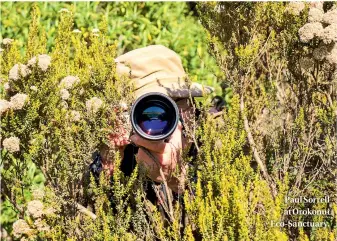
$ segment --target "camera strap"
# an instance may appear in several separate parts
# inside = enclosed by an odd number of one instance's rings
[[[181,122],[182,126],[182,134],[185,139],[186,137],[186,130],[183,118],[182,119],[181,115],[179,115],[179,121]]]
[[[170,221],[174,221],[172,201],[172,192],[170,188],[168,187],[166,179],[162,171],[160,163],[158,159],[147,149],[141,146],[139,146],[149,157],[155,161],[159,168],[160,174],[163,180],[163,184],[160,186],[163,188],[157,187],[157,186],[153,184],[152,186],[161,205],[167,214],[170,219]],[[162,189],[162,192],[160,192],[160,189]],[[164,195],[159,195],[162,193]]]

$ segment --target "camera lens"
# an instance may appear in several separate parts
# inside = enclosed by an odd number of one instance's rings
[[[160,106],[150,106],[144,110],[140,116],[139,121],[139,125],[142,130],[146,133],[150,135],[159,135],[164,134],[167,129],[169,125],[169,121],[166,110]]]
[[[131,120],[134,130],[141,136],[146,139],[153,140],[161,140],[166,138],[172,134],[176,127],[178,123],[179,116],[177,107],[175,103],[172,99],[165,95],[160,93],[149,93],[138,98],[132,108],[131,115]]]

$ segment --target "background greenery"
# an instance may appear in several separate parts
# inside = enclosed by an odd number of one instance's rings
[[[43,215],[43,221],[51,228],[40,232],[31,213],[18,210],[6,201],[2,208],[1,222],[10,233],[12,222],[19,218],[24,219],[34,230],[22,236],[33,239],[76,240],[200,240],[317,240],[335,241],[337,234],[337,215],[325,216],[285,215],[283,211],[295,208],[304,209],[332,209],[337,212],[336,202],[315,204],[286,204],[284,197],[336,197],[337,189],[336,143],[337,89],[336,62],[313,58],[316,50],[322,46],[322,40],[316,37],[307,42],[300,42],[299,31],[308,21],[309,9],[314,8],[324,14],[337,8],[335,3],[256,3],[198,3],[194,13],[190,12],[191,3],[74,3],[38,3],[40,14],[33,12],[33,22],[28,16],[32,3],[5,3],[1,4],[2,36],[19,40],[5,48],[1,57],[1,77],[3,82],[8,81],[8,72],[16,62],[26,63],[31,57],[48,51],[54,60],[46,73],[33,66],[31,74],[11,83],[11,91],[1,91],[1,98],[8,100],[17,92],[30,94],[30,103],[21,111],[7,111],[2,120],[3,139],[16,134],[21,139],[24,150],[12,158],[2,149],[2,174],[15,197],[17,205],[24,211],[31,201],[31,190],[45,185],[46,196],[41,199],[46,207],[55,207],[54,215]],[[129,50],[154,43],[164,44],[179,53],[187,70],[197,81],[212,84],[221,92],[229,82],[231,89],[222,92],[228,97],[234,92],[229,108],[225,109],[221,118],[210,118],[205,108],[197,126],[186,131],[188,135],[201,142],[198,155],[189,169],[183,206],[179,202],[173,205],[173,220],[163,219],[156,208],[147,206],[142,183],[144,176],[139,169],[128,179],[116,167],[113,186],[102,174],[99,187],[92,183],[92,199],[97,217],[95,221],[73,208],[83,200],[82,186],[79,181],[91,160],[90,154],[114,127],[114,122],[107,123],[108,116],[117,121],[123,121],[120,115],[109,112],[112,108],[103,108],[97,118],[91,118],[84,107],[85,100],[94,96],[115,107],[121,102],[131,103],[131,95],[127,80],[117,78],[114,74],[113,57]],[[72,98],[68,100],[69,109],[62,107],[58,87],[59,81],[70,73],[78,75],[82,81],[71,92]],[[271,221],[326,221],[328,228],[289,228],[271,227]],[[65,121],[68,111],[78,110],[84,118],[76,123]],[[112,210],[108,199],[112,191],[117,210]],[[41,143],[30,144],[29,140],[38,138],[39,142],[45,139],[48,144],[41,147]],[[300,63],[304,57],[314,63],[307,68]],[[120,163],[118,153],[112,152],[116,166]],[[31,85],[38,85],[39,93],[32,92]],[[100,29],[99,36],[94,36],[91,31],[96,28]],[[59,12],[62,7],[70,8],[74,15],[66,11]],[[184,155],[183,162],[189,164],[192,159]],[[80,29],[82,34],[73,34],[72,29]],[[335,39],[327,48],[337,47]],[[207,47],[215,58],[216,63],[206,51]],[[86,90],[84,97],[79,93],[82,87]]]
[[[144,3],[140,2],[136,3],[126,2],[117,3],[97,2],[41,2],[35,3],[38,7],[38,12],[40,27],[44,30],[44,34],[29,32],[32,21],[31,13],[34,4],[27,2],[1,2],[0,6],[1,10],[0,24],[1,28],[0,39],[8,38],[16,40],[16,45],[21,55],[16,57],[18,61],[23,62],[27,57],[27,43],[30,34],[37,34],[45,43],[48,54],[55,48],[55,40],[60,22],[60,10],[64,8],[71,10],[74,14],[74,20],[72,28],[81,30],[81,35],[86,41],[90,41],[90,34],[93,29],[101,29],[101,24],[104,18],[107,23],[107,44],[117,43],[117,56],[131,50],[153,44],[162,44],[177,52],[182,58],[185,69],[194,80],[214,87],[217,94],[221,94],[222,90],[217,79],[222,77],[214,59],[207,53],[207,37],[206,32],[192,12],[188,4],[175,2],[157,3],[150,2]],[[43,175],[32,162],[27,162],[28,171],[25,175],[25,182],[24,195],[29,201],[32,188],[42,187],[44,180]],[[1,206],[1,224],[10,232],[11,225],[17,218],[17,214],[6,200]],[[4,63],[2,67],[2,77],[7,78],[8,70],[12,67]],[[5,93],[1,84],[0,89],[2,95]]]
[[[337,46],[337,31],[336,27],[337,13],[337,2],[291,2],[237,3],[220,2],[216,3],[198,3],[200,20],[210,34],[210,51],[214,54],[221,69],[229,81],[234,93],[238,95],[240,100],[240,117],[244,124],[244,129],[247,136],[246,143],[252,155],[251,164],[269,185],[269,193],[278,198],[283,191],[286,197],[322,197],[329,196],[334,200],[329,203],[286,203],[281,199],[281,209],[288,210],[295,208],[316,210],[325,209],[336,210],[337,204],[337,91],[337,62],[335,50]],[[335,240],[337,235],[336,214],[332,215],[286,215],[281,211],[283,221],[306,221],[313,222],[324,221],[329,225],[325,228],[295,227],[286,227],[282,230],[289,235],[284,239],[297,240]],[[316,33],[304,41],[303,36],[309,33]],[[321,28],[310,28],[313,24]],[[265,213],[269,213],[264,203]],[[304,60],[312,64],[305,65]],[[326,19],[331,15],[331,21]],[[326,47],[326,52],[321,50]],[[334,30],[328,30],[334,26]],[[280,235],[279,240],[283,240]]]
[[[88,37],[89,33],[96,28],[100,28],[99,23],[105,18],[107,19],[108,43],[117,42],[117,55],[119,55],[137,48],[155,44],[161,44],[177,52],[182,58],[183,64],[186,70],[194,80],[215,87],[217,95],[223,93],[216,78],[220,78],[221,73],[214,60],[207,52],[207,36],[205,30],[199,22],[197,18],[193,17],[188,4],[183,2],[167,2],[163,3],[147,2],[74,2],[54,2],[50,3],[46,2],[37,2],[41,15],[40,22],[46,33],[48,52],[53,48],[59,21],[59,16],[58,12],[63,8],[71,9],[74,13],[74,24],[73,28],[81,30],[84,37]],[[30,12],[33,4],[26,2],[3,2],[1,5],[1,38],[10,38],[19,40],[19,44],[22,55],[25,50],[25,44],[28,38],[30,21]]]

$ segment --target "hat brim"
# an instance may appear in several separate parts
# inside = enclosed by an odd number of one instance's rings
[[[202,85],[198,83],[194,82],[188,83],[185,81],[177,81],[177,78],[167,78],[163,79],[158,79],[140,87],[135,89],[135,94],[137,98],[147,93],[152,92],[159,92],[167,95],[173,98],[181,98],[198,97],[202,97],[210,94],[215,90],[211,87]]]

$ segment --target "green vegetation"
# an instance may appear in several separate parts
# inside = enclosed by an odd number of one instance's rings
[[[207,40],[205,31],[201,25],[188,9],[187,3],[171,2],[162,3],[146,2],[122,2],[118,3],[96,2],[64,2],[62,3],[52,2],[37,3],[40,10],[40,19],[41,27],[45,30],[47,43],[47,48],[49,52],[55,44],[55,39],[59,22],[59,11],[63,8],[71,10],[74,14],[74,22],[73,29],[81,30],[81,34],[86,40],[93,29],[101,29],[100,22],[106,21],[107,41],[111,44],[117,42],[117,55],[119,55],[137,48],[155,44],[161,44],[175,51],[181,56],[185,69],[193,80],[215,87],[217,94],[221,95],[222,91],[218,84],[217,79],[221,74],[214,60],[207,52]],[[18,40],[19,48],[23,54],[29,33],[28,31],[30,23],[30,12],[33,4],[26,2],[5,2],[1,4],[1,38],[10,38]]]
[[[2,179],[1,198],[6,200],[1,208],[1,223],[10,235],[17,240],[266,240],[321,240],[332,241],[337,238],[336,172],[336,134],[337,100],[336,59],[329,55],[335,51],[336,40],[329,41],[328,31],[307,37],[303,30],[312,14],[310,8],[317,8],[322,15],[337,8],[335,3],[313,4],[295,3],[197,3],[197,9],[203,30],[184,3],[77,3],[72,6],[68,3],[1,3],[2,38],[14,38],[13,42],[2,43],[1,63],[1,173]],[[196,127],[188,129],[186,134],[194,139],[199,151],[187,173],[186,190],[179,198],[184,201],[171,203],[173,210],[171,218],[163,217],[159,209],[147,200],[144,186],[145,174],[141,166],[128,178],[119,170],[120,156],[107,139],[107,135],[113,132],[117,122],[124,122],[122,113],[118,112],[121,102],[130,105],[133,99],[131,85],[128,79],[116,76],[114,58],[120,53],[151,44],[163,44],[178,52],[191,76],[221,86],[230,83],[231,88],[224,91],[232,108],[225,109],[219,118],[210,117],[204,104]],[[115,165],[112,186],[107,175],[101,175],[99,187],[92,177],[89,184],[84,181],[88,166],[92,161],[91,154],[104,143],[112,149],[109,154]],[[281,221],[326,222],[326,228],[281,227],[271,225]],[[327,209],[334,210],[334,214],[329,216],[288,215],[284,212],[293,208],[322,210]],[[285,197],[331,197],[331,203],[285,203]],[[183,155],[183,164],[191,164],[191,157]],[[205,50],[205,41],[218,66]],[[317,50],[325,47],[325,56],[317,55]],[[319,26],[322,17],[316,20]]]
[[[327,197],[336,198],[337,165],[336,161],[337,139],[337,106],[336,43],[337,29],[331,30],[335,25],[336,17],[330,18],[331,14],[336,13],[336,3],[326,2],[306,3],[250,3],[236,3],[198,4],[201,21],[210,34],[210,48],[231,86],[235,95],[239,95],[241,117],[247,137],[247,144],[253,156],[252,163],[269,186],[269,191],[275,198],[267,204],[276,204],[282,202],[282,209],[323,209],[336,210],[336,199],[328,203],[288,203],[278,200],[279,196],[284,194],[288,197]],[[282,221],[326,222],[327,227],[315,228],[302,228],[286,227],[282,230],[295,240],[335,240],[337,235],[336,214],[319,216],[297,215],[283,215]],[[269,212],[265,203],[261,212],[257,211],[257,215],[264,215]],[[276,214],[281,210],[277,208],[273,210]],[[256,240],[270,240],[265,238]],[[247,200],[243,198],[243,203]]]

